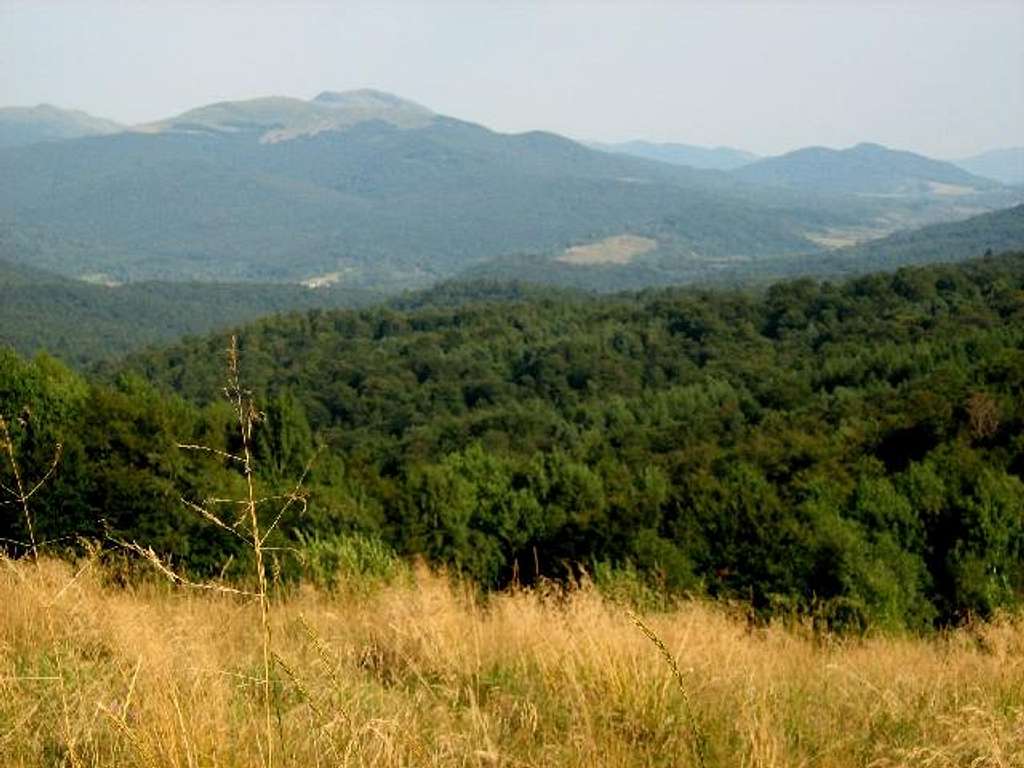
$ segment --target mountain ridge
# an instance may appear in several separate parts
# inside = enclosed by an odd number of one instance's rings
[[[53,141],[116,133],[125,130],[125,126],[111,120],[95,116],[80,110],[64,109],[50,104],[43,103],[30,107],[0,107],[0,148],[22,146],[44,141]]]
[[[99,272],[118,282],[153,279],[301,282],[339,272],[355,287],[417,287],[455,274],[468,264],[511,253],[557,252],[571,246],[631,232],[661,238],[665,247],[709,254],[799,252],[811,247],[805,231],[854,224],[874,208],[851,214],[848,201],[830,207],[818,196],[760,191],[726,174],[599,152],[551,132],[500,133],[371,91],[318,96],[342,107],[310,106],[310,102],[281,97],[201,106],[163,125],[96,139],[0,150],[0,175],[11,182],[0,188],[0,230],[15,229],[24,245],[13,258],[75,277]],[[309,120],[326,113],[334,122],[325,126]]]
[[[864,195],[966,195],[999,187],[998,182],[974,175],[953,164],[908,151],[891,149],[877,143],[862,142],[850,147],[839,150],[821,146],[804,147],[784,154],[759,160],[732,171],[733,175],[749,182],[784,187],[798,187],[803,189]]]
[[[496,259],[527,256],[548,261],[569,249],[624,241],[646,242],[643,261],[682,260],[709,267],[806,254],[822,242],[843,242],[931,222],[960,218],[1020,201],[1016,193],[938,161],[861,144],[854,153],[882,155],[876,166],[896,157],[944,171],[929,177],[944,187],[919,195],[885,195],[885,186],[858,192],[806,184],[777,187],[744,178],[748,170],[779,159],[762,160],[732,172],[695,168],[595,150],[547,130],[508,134],[442,114],[391,94],[367,89],[322,92],[311,100],[271,97],[203,105],[166,120],[111,135],[0,149],[0,238],[15,244],[8,258],[77,278],[101,275],[104,282],[161,281],[340,283],[351,289],[419,288]],[[964,194],[951,183],[966,180],[979,186]]]
[[[323,91],[311,100],[282,96],[260,97],[237,101],[221,101],[194,108],[175,116],[140,126],[133,130],[145,133],[185,132],[238,133],[254,131],[261,133],[260,140],[266,142],[284,141],[328,131],[342,130],[364,122],[378,120],[402,128],[421,127],[430,123],[436,115],[424,106],[388,93],[372,89],[357,89],[348,91]]]

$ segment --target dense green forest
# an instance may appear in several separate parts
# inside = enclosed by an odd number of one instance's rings
[[[607,297],[503,294],[493,287],[455,302],[410,299],[405,307],[298,313],[257,322],[239,330],[242,376],[264,411],[254,435],[259,493],[286,494],[304,474],[308,502],[291,510],[275,534],[283,579],[298,568],[294,552],[336,553],[353,541],[374,542],[456,568],[486,586],[590,573],[632,574],[657,589],[748,601],[758,613],[809,611],[837,625],[925,628],[1019,604],[1024,589],[1024,253],[950,265],[908,268],[836,284],[805,279],[776,284],[764,293],[669,288]],[[30,482],[44,473],[58,441],[64,446],[57,470],[32,500],[39,538],[70,546],[79,537],[149,545],[199,573],[232,572],[245,558],[244,545],[182,504],[241,493],[245,478],[216,453],[178,449],[177,443],[201,444],[222,452],[238,449],[231,411],[222,398],[227,335],[221,334],[138,355],[86,379],[45,356],[31,360],[0,351],[0,411],[11,423],[14,447]],[[29,538],[15,505],[9,505],[0,532],[13,550]]]
[[[115,287],[89,284],[4,260],[14,247],[0,235],[0,342],[27,356],[44,349],[80,368],[158,343],[169,343],[184,335],[207,333],[275,312],[364,306],[387,298],[380,292],[349,287],[346,282],[313,290],[297,285],[158,282],[130,283]],[[653,255],[626,265],[583,266],[558,262],[545,255],[500,261],[463,273],[462,279],[387,299],[396,309],[431,304],[455,305],[482,298],[502,300],[562,295],[557,288],[609,292],[680,283],[740,287],[763,286],[773,279],[810,275],[824,277],[850,276],[910,264],[962,260],[984,254],[1024,248],[1024,205],[952,223],[938,224],[855,246],[797,257],[726,261],[715,263]]]

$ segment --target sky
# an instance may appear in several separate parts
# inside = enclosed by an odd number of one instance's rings
[[[510,132],[545,129],[580,139],[611,141],[639,139],[737,147],[762,154],[776,154],[807,145],[842,147],[866,140],[944,158],[963,157],[994,148],[1024,145],[1024,0],[895,2],[770,2],[559,2],[450,2],[446,0],[353,2],[204,2],[0,0],[0,106],[25,106],[46,102],[133,124],[157,120],[206,103],[274,95],[311,98],[321,91],[373,87],[417,101],[438,112]]]

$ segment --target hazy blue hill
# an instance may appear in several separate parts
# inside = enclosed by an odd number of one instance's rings
[[[974,174],[1011,185],[1024,185],[1024,146],[1004,149],[993,150],[971,157],[955,161],[956,165]]]
[[[28,267],[0,260],[0,346],[7,344],[26,356],[44,350],[76,365],[119,356],[150,344],[171,341],[186,335],[205,333],[270,314],[289,310],[362,306],[381,297],[370,292],[332,288],[312,290],[300,286],[252,284],[172,283],[144,282],[115,287],[87,284]]]
[[[0,147],[20,146],[40,142],[114,133],[124,130],[123,126],[111,121],[93,116],[81,111],[61,109],[50,105],[43,104],[33,107],[12,107],[0,108]]]
[[[428,125],[435,117],[431,111],[420,105],[393,95],[370,89],[362,89],[345,92],[324,91],[311,101],[285,97],[266,97],[234,102],[220,102],[193,109],[175,117],[139,128],[145,132],[189,132],[230,133],[258,131],[262,141],[275,142],[332,130],[338,130],[363,122],[376,120],[407,128]]]
[[[117,280],[169,279],[295,281],[338,273],[349,286],[421,286],[492,258],[520,253],[557,253],[565,247],[624,233],[654,236],[665,250],[708,257],[806,252],[809,232],[858,223],[877,210],[799,193],[766,192],[720,172],[679,167],[596,151],[543,131],[507,136],[455,119],[424,114],[423,108],[373,92],[322,95],[313,102],[273,99],[204,108],[139,132],[0,150],[0,229],[10,229],[23,245],[9,257],[71,276],[101,273]],[[338,112],[345,125],[313,129],[307,110]]]
[[[594,150],[560,136],[539,131],[510,135],[444,116],[390,94],[363,90],[323,93],[310,101],[277,97],[214,104],[126,132],[0,149],[0,241],[10,244],[0,257],[67,275],[103,281],[334,282],[349,288],[396,289],[423,287],[487,264],[549,265],[560,281],[586,275],[583,269],[553,262],[569,249],[632,238],[651,244],[631,267],[634,278],[655,282],[699,279],[737,268],[759,276],[764,261],[816,251],[822,241],[840,242],[1014,204],[1021,195],[944,163],[864,145],[827,156],[848,170],[812,169],[824,182],[782,185],[772,173],[752,184],[744,167],[729,174]],[[925,197],[901,197],[889,191],[907,188],[907,179],[936,193]],[[771,168],[785,157],[756,162],[748,168]],[[890,196],[849,195],[865,188]],[[853,183],[865,175],[875,181]]]
[[[780,156],[763,159],[732,171],[734,175],[749,182],[808,190],[873,195],[920,195],[924,194],[953,195],[987,190],[997,186],[993,181],[976,176],[950,163],[931,159],[911,152],[892,150],[876,144],[863,143],[847,149],[837,150],[821,147],[807,147]]]
[[[759,159],[758,155],[729,147],[716,147],[712,148],[678,143],[659,143],[640,140],[618,143],[592,143],[588,145],[606,152],[620,153],[652,160],[691,167],[726,171],[741,167]]]

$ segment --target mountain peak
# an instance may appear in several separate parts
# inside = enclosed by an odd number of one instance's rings
[[[386,92],[368,88],[343,91],[322,91],[312,101],[313,103],[336,108],[375,108],[413,110],[431,114],[430,110],[414,102]]]
[[[143,128],[149,132],[195,132],[226,133],[257,132],[261,142],[272,143],[330,131],[338,131],[366,121],[380,121],[404,129],[421,127],[430,123],[435,115],[425,107],[384,92],[368,89],[341,92],[325,91],[309,101],[284,97],[267,97],[241,101],[216,103],[197,108],[178,116]]]
[[[865,152],[888,152],[893,151],[881,144],[870,142],[861,142],[850,148],[854,151]]]
[[[109,120],[92,116],[82,111],[65,109],[45,103],[30,107],[0,107],[0,147],[9,146],[16,146],[44,141],[58,140],[115,133],[125,129],[121,125]]]

